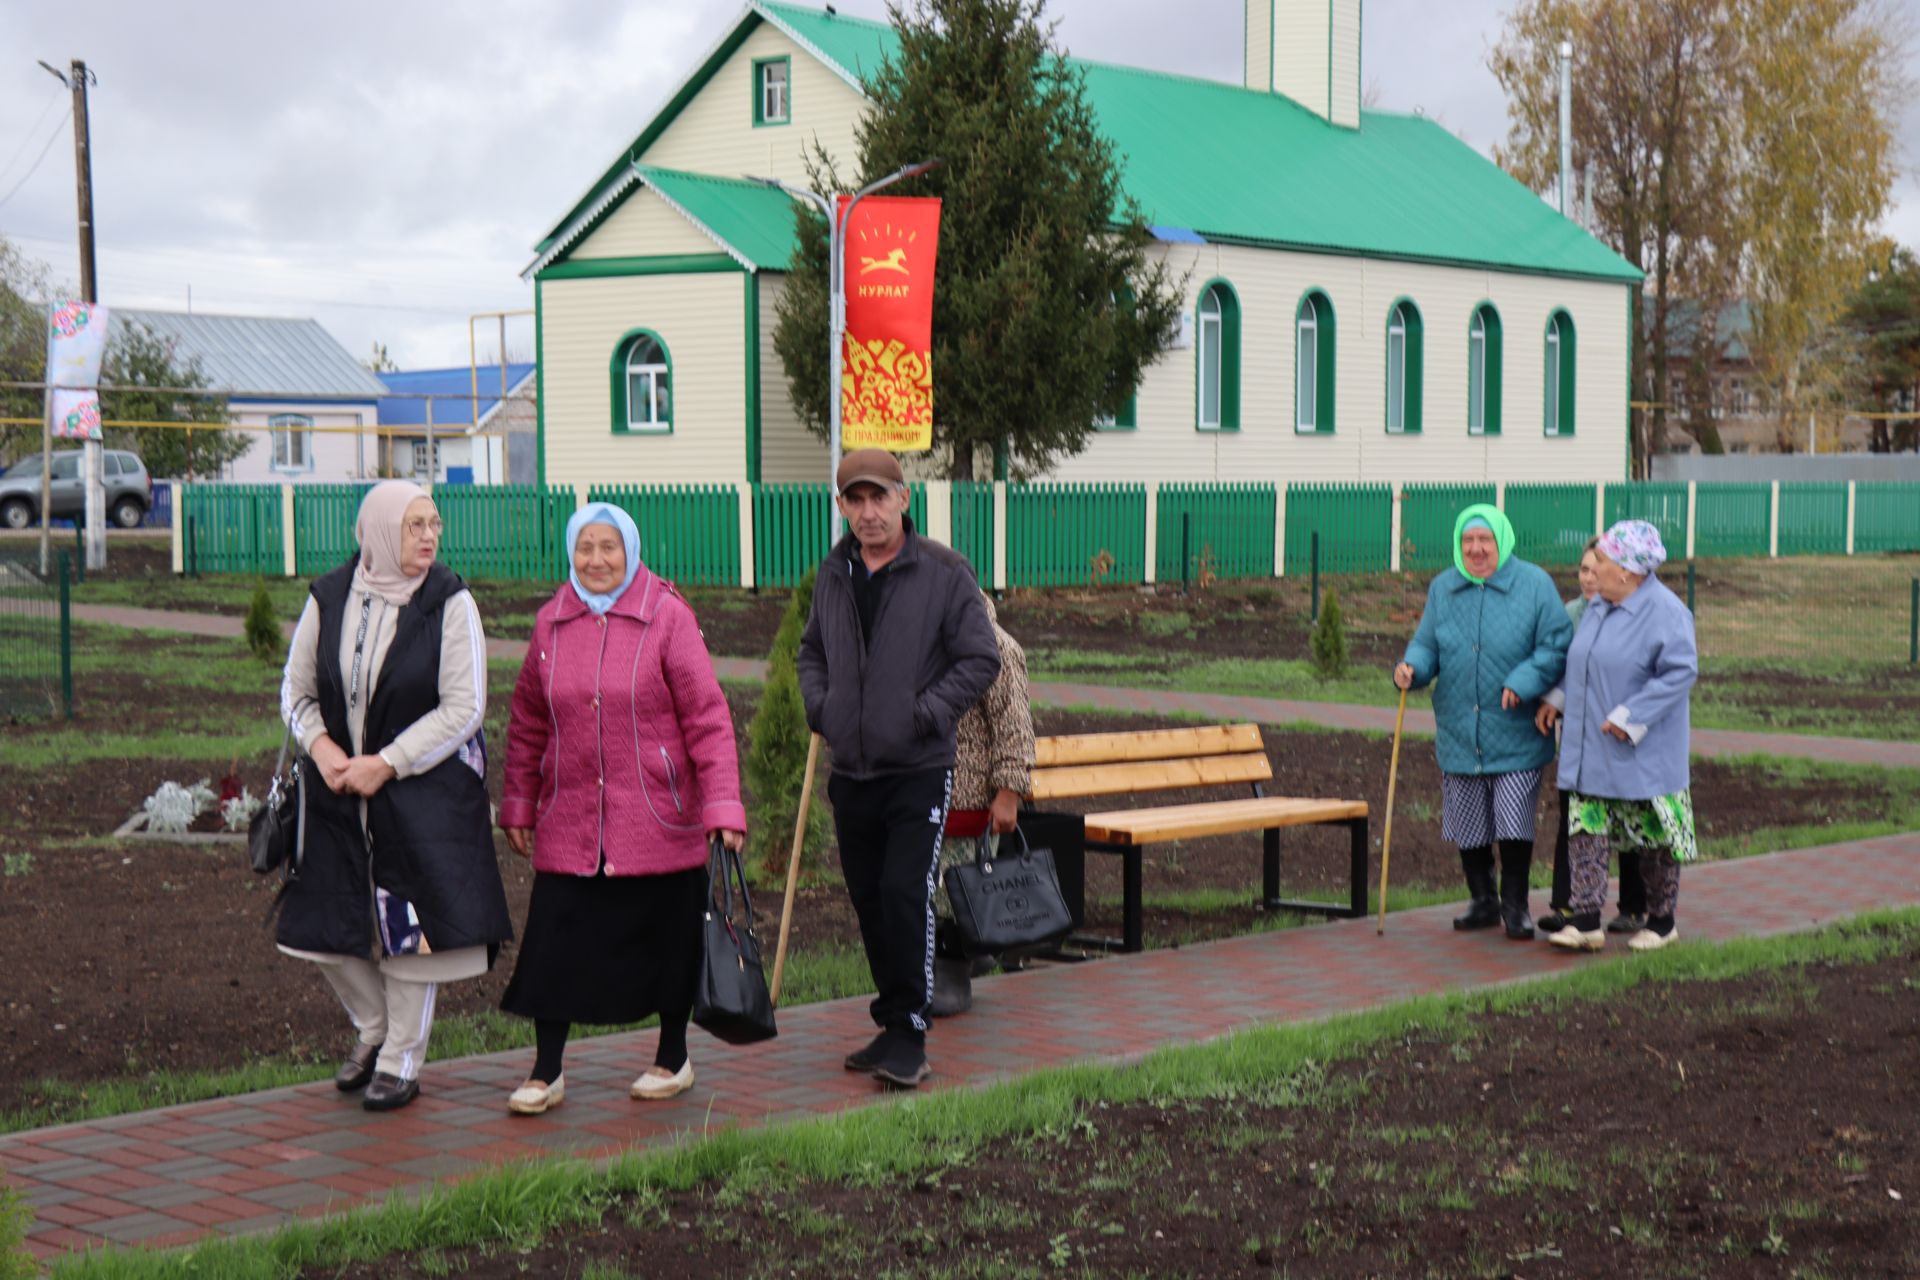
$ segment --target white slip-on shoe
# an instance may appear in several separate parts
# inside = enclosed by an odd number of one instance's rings
[[[1549,936],[1547,940],[1551,945],[1565,949],[1594,952],[1604,951],[1606,936],[1604,930],[1583,931],[1570,924]]]
[[[564,1075],[560,1075],[550,1084],[531,1079],[513,1092],[509,1099],[509,1112],[522,1115],[537,1115],[561,1104],[565,1097]]]
[[[690,1089],[696,1079],[690,1057],[679,1071],[670,1076],[653,1073],[660,1068],[651,1068],[635,1080],[630,1087],[630,1097],[640,1100],[661,1100],[673,1097]]]
[[[1658,950],[1679,939],[1677,926],[1663,935],[1649,928],[1640,930],[1630,938],[1627,945],[1632,951],[1641,952]]]

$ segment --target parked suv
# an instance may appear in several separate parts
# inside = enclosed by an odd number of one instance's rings
[[[121,529],[138,527],[152,504],[151,479],[138,455],[121,450],[102,450],[107,518]],[[0,528],[25,529],[38,524],[41,493],[42,454],[32,453],[0,475]],[[52,517],[83,520],[85,512],[85,495],[82,480],[82,453],[76,449],[53,452],[50,503]]]

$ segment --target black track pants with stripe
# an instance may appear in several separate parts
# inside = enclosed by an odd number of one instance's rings
[[[870,1010],[874,1023],[887,1030],[921,1039],[927,1030],[933,982],[934,928],[933,894],[951,786],[951,772],[940,769],[862,780],[833,775],[828,784],[843,871],[877,993]]]

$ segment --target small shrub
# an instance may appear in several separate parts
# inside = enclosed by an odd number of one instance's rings
[[[790,855],[810,738],[797,677],[797,651],[811,608],[815,576],[811,572],[794,590],[772,646],[760,703],[748,728],[744,780],[750,799],[748,865],[752,878],[761,883],[783,882]],[[819,864],[827,841],[830,818],[824,795],[824,776],[816,776],[802,851],[802,878],[815,879],[825,869]]]
[[[1311,658],[1314,669],[1323,679],[1339,679],[1348,669],[1348,650],[1337,590],[1330,589],[1327,593],[1311,636]]]
[[[253,592],[245,619],[244,632],[247,644],[252,653],[263,661],[272,662],[280,658],[283,640],[281,630],[265,581],[260,581]]]

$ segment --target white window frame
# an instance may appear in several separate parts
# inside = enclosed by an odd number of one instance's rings
[[[663,348],[650,336],[642,335],[631,340],[625,367],[627,398],[627,431],[633,432],[666,433],[672,428],[672,402],[671,368]],[[636,358],[648,346],[661,358],[656,361],[638,362]],[[658,417],[659,397],[663,388],[667,397],[666,417]],[[636,375],[644,380],[646,392],[644,398],[636,394]],[[636,409],[644,404],[645,418],[636,417]]]
[[[1469,434],[1483,437],[1486,433],[1487,335],[1485,323],[1485,308],[1475,308],[1470,326],[1469,343],[1469,380],[1468,384]]]
[[[276,472],[293,473],[306,473],[314,470],[311,434],[314,421],[310,415],[296,414],[275,414],[268,419],[271,438],[271,469]]]
[[[760,83],[758,87],[761,111],[760,122],[764,124],[788,124],[790,117],[790,61],[781,59],[759,62]],[[780,75],[777,82],[771,73],[779,68]],[[777,110],[773,109],[777,98]]]
[[[1201,383],[1198,410],[1198,425],[1201,429],[1217,430],[1221,428],[1224,391],[1224,311],[1218,293],[1218,286],[1211,286],[1201,296],[1197,317],[1197,351],[1199,374]],[[1212,394],[1212,413],[1208,412],[1209,389]]]
[[[1560,375],[1561,371],[1560,348],[1560,321],[1557,313],[1550,317],[1545,340],[1545,435],[1557,437],[1560,433]]]
[[[1387,335],[1387,381],[1386,430],[1394,435],[1406,433],[1405,411],[1407,335],[1404,304],[1396,304],[1391,311]]]
[[[1303,299],[1296,316],[1296,339],[1295,368],[1296,372],[1295,425],[1297,433],[1308,434],[1317,432],[1318,304],[1310,294]]]

